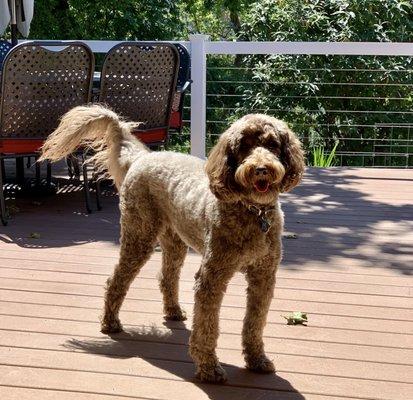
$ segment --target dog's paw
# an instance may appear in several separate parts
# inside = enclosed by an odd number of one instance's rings
[[[187,316],[185,311],[179,307],[175,307],[173,308],[169,308],[165,310],[165,318],[166,320],[175,321],[183,321],[187,320]]]
[[[108,319],[103,319],[101,325],[101,332],[105,334],[114,333],[118,333],[123,331],[123,328],[121,323],[119,319],[115,318],[117,319],[113,319],[107,320]]]
[[[246,360],[246,368],[254,372],[266,374],[274,373],[275,371],[275,367],[273,362],[269,359],[267,357],[265,354],[263,354],[257,357],[247,357]]]
[[[227,376],[226,371],[222,368],[220,364],[214,365],[202,365],[198,366],[197,370],[196,377],[203,382],[216,383],[223,383],[227,381]]]

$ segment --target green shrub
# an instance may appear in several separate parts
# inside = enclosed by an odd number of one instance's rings
[[[325,153],[325,151],[324,146],[316,147],[312,149],[312,161],[310,165],[316,167],[323,168],[327,168],[335,165],[335,154],[337,147],[339,143],[337,140],[333,148],[329,153]]]

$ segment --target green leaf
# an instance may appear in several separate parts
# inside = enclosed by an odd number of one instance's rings
[[[31,232],[29,236],[30,239],[40,239],[41,237],[41,235],[39,233],[35,232]]]
[[[329,155],[326,161],[326,167],[329,167],[333,165],[333,160],[335,155],[336,149],[339,143],[339,141],[336,141],[335,145]]]
[[[283,317],[287,320],[287,324],[290,325],[307,325],[308,320],[307,317],[307,313],[304,313],[299,311],[297,312],[292,312],[290,315],[286,316],[283,315],[282,318]]]

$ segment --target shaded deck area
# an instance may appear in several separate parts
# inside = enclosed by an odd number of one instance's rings
[[[202,385],[193,378],[194,367],[187,353],[193,302],[193,277],[201,258],[190,252],[183,269],[180,296],[190,319],[184,323],[164,321],[156,276],[160,268],[161,253],[156,252],[135,281],[120,314],[127,332],[109,337],[99,332],[99,318],[103,302],[103,285],[117,260],[119,220],[116,195],[103,198],[103,211],[85,215],[82,193],[74,190],[34,202],[29,199],[16,200],[14,216],[7,227],[0,227],[0,399],[151,399],[155,400],[208,399],[214,400],[383,399],[391,400],[413,398],[413,313],[412,309],[413,235],[413,170],[335,169],[324,170],[309,169],[303,184],[290,194],[281,197],[286,217],[285,252],[265,333],[266,350],[276,362],[277,375],[258,376],[243,369],[240,336],[245,303],[245,283],[242,275],[236,275],[229,286],[221,313],[221,335],[219,341],[219,355],[228,372],[229,380],[226,385]],[[282,316],[292,311],[308,312],[309,326],[287,326]]]

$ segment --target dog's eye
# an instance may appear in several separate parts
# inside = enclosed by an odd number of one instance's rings
[[[245,137],[241,140],[240,147],[241,145],[241,150],[245,150],[250,148],[254,146],[255,142],[254,138],[250,137]]]
[[[277,154],[281,153],[280,152],[279,146],[277,142],[273,141],[269,141],[268,143],[267,141],[266,147],[271,151]]]

